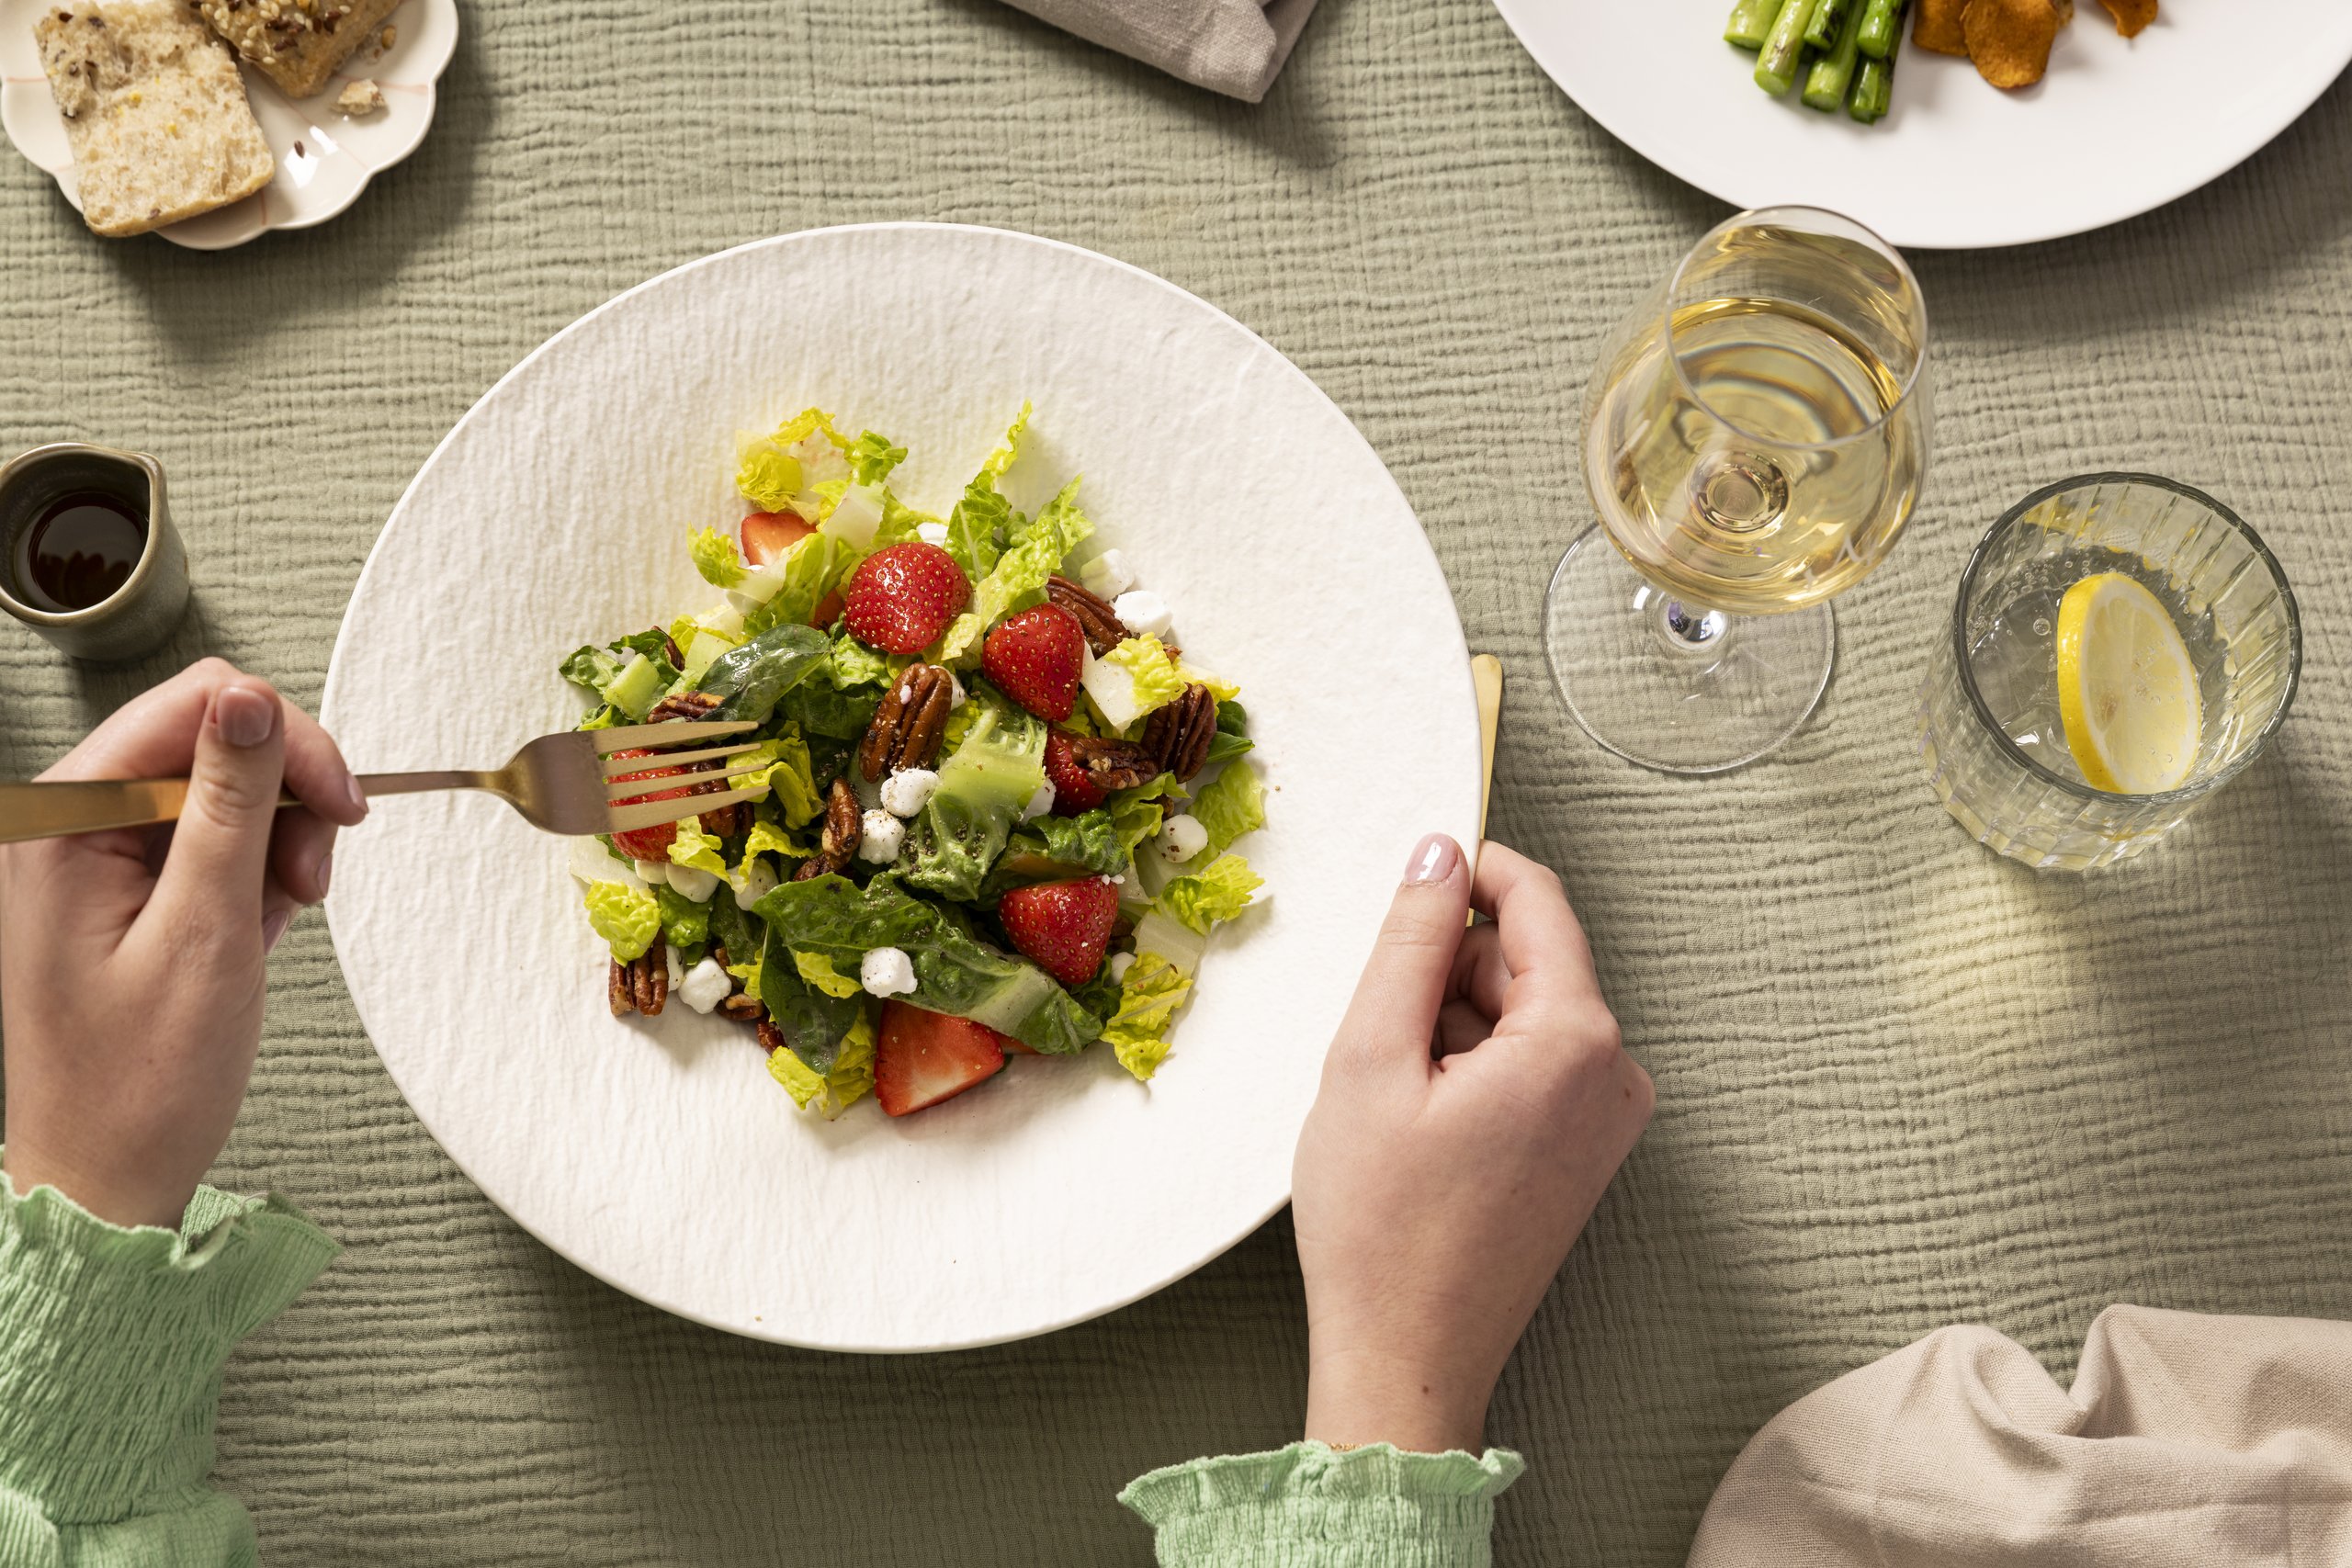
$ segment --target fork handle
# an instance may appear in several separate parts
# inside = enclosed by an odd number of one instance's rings
[[[0,843],[5,843],[177,821],[185,807],[189,780],[171,779],[0,783]],[[358,775],[362,792],[370,797],[442,790],[492,787],[495,775],[469,770]],[[289,793],[280,795],[279,809],[300,806],[302,802]]]

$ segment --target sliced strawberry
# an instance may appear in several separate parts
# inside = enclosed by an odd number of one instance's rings
[[[1045,604],[1013,615],[990,632],[982,647],[983,670],[997,685],[1031,713],[1054,721],[1068,719],[1074,708],[1086,651],[1085,633],[1076,616],[1057,605]]]
[[[809,625],[820,628],[829,627],[842,615],[845,604],[844,597],[838,589],[830,592],[819,603],[811,615]]]
[[[919,541],[888,546],[865,558],[852,575],[846,589],[844,607],[849,633],[872,647],[896,654],[916,654],[938,639],[970,600],[971,586],[953,557],[938,547]]]
[[[1073,817],[1101,805],[1106,797],[1104,791],[1095,784],[1073,753],[1070,738],[1057,730],[1048,732],[1044,753],[1045,773],[1056,791],[1052,812],[1057,816]]]
[[[800,539],[816,531],[811,525],[792,512],[752,513],[743,518],[740,530],[743,557],[753,567],[762,567],[783,558]]]
[[[668,823],[613,835],[615,847],[633,860],[666,861],[668,850],[678,835],[675,823]],[[680,798],[692,793],[685,787],[647,792],[613,803],[616,806]],[[668,767],[648,770],[641,777],[648,779],[685,776],[690,770],[681,767]],[[645,749],[627,749],[611,753],[614,760],[656,756],[657,752]]]
[[[906,1115],[958,1094],[1002,1069],[1008,1039],[972,1021],[926,1010],[892,999],[882,1009],[875,1067],[875,1096],[881,1108],[891,1117]]]
[[[1014,947],[1066,986],[1080,986],[1092,978],[1101,967],[1118,914],[1117,888],[1107,877],[1097,875],[1074,880],[1034,885],[1012,889],[1003,895],[997,913]]]

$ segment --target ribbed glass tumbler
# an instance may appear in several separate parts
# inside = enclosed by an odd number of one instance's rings
[[[2276,559],[2258,536],[2227,508],[2193,489],[2152,475],[2108,473],[2065,479],[2031,494],[2003,516],[1978,545],[1960,581],[1951,624],[1922,683],[1917,707],[1918,746],[1936,795],[1966,830],[1996,852],[2040,868],[2083,871],[2143,852],[2257,757],[2286,719],[2298,682],[2301,648],[2297,604]],[[2183,784],[2160,794],[2126,795],[2093,788],[2072,756],[2059,708],[2056,624],[2066,590],[2085,577],[2120,571],[2152,592],[2172,616],[2195,670],[2200,715],[2196,758]]]

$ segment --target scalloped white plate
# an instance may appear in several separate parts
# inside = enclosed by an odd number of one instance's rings
[[[1874,127],[1803,107],[1795,92],[1775,102],[1752,85],[1753,58],[1721,40],[1732,0],[1493,0],[1529,53],[1591,118],[1649,161],[1738,208],[1808,203],[1849,214],[1902,247],[1967,248],[2014,245],[2085,232],[2149,211],[2206,185],[2253,154],[2298,118],[2352,62],[2352,4],[2345,0],[2164,0],[2159,19],[2132,40],[2120,38],[2096,0],[2079,0],[2075,21],[2061,33],[2043,84],[2009,94],[1985,84],[1968,60],[1924,52],[1905,39],[1889,116]]]
[[[459,27],[455,0],[406,0],[386,21],[396,32],[394,46],[379,53],[373,43],[362,48],[321,94],[308,99],[289,100],[262,73],[241,62],[248,100],[278,167],[274,179],[258,193],[229,206],[153,231],[176,244],[198,250],[230,249],[271,230],[306,228],[336,216],[356,201],[373,175],[402,160],[422,141],[435,116],[437,80],[452,55]],[[80,208],[65,128],[39,59],[32,24],[47,6],[42,0],[0,0],[0,127],[28,161],[53,175],[69,203]],[[334,96],[352,79],[375,79],[384,90],[387,107],[365,117],[346,117],[333,108]]]
[[[914,504],[944,513],[1025,398],[1036,411],[1007,489],[1025,511],[1080,470],[1087,513],[1173,606],[1187,654],[1239,682],[1269,790],[1269,827],[1243,842],[1272,897],[1216,935],[1167,1061],[1147,1088],[1098,1048],[1070,1061],[1022,1057],[974,1091],[898,1122],[863,1102],[833,1124],[796,1111],[742,1026],[673,1007],[653,1021],[609,1014],[602,954],[566,870],[568,850],[485,795],[389,798],[342,840],[328,915],[350,992],[380,1057],[424,1125],[492,1200],[561,1255],[628,1293],[694,1320],[762,1338],[842,1350],[933,1350],[1031,1336],[1109,1311],[1182,1276],[1246,1235],[1287,1201],[1293,1147],[1331,1039],[1413,842],[1431,829],[1474,842],[1479,794],[1478,732],[1464,637],[1439,564],[1399,489],[1347,417],[1280,353],[1210,305],[1136,268],[1069,245],[995,230],[906,223],[817,231],[749,244],[660,276],[594,311],[534,352],[469,412],[413,479],[366,564],[335,649],[322,711],[349,758],[365,769],[468,765],[576,720],[580,704],[553,671],[571,649],[710,601],[682,547],[690,528],[741,515],[731,480],[734,439],[815,403],[910,448],[892,482]]]

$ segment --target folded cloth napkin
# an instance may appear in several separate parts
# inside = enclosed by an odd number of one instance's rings
[[[2071,1392],[2061,1391],[2026,1349],[1985,1327],[1949,1327],[1803,1397],[1760,1430],[1731,1467],[1704,1516],[1689,1561],[1691,1568],[2249,1568],[2352,1563],[2352,1325],[2309,1320],[2209,1316],[2118,1305],[2093,1323]]]
[[[1284,64],[1316,0],[1007,0],[1012,5],[1067,31],[1141,61],[1196,85],[1252,103],[1260,102]]]

